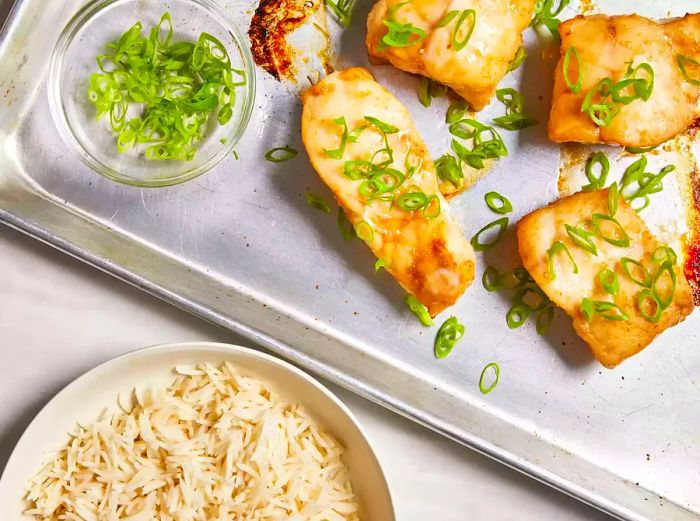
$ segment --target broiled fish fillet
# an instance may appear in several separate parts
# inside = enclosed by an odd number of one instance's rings
[[[561,37],[561,58],[556,68],[552,107],[548,126],[549,138],[557,142],[605,143],[636,147],[643,147],[657,145],[673,137],[687,128],[695,118],[699,88],[684,79],[677,63],[677,54],[700,60],[700,14],[690,14],[681,19],[666,23],[659,23],[637,15],[611,16],[599,15],[586,17],[578,16],[561,24],[559,30]],[[581,107],[586,95],[602,78],[610,77],[614,84],[624,78],[630,63],[634,67],[647,62],[654,70],[654,84],[652,94],[647,101],[638,99],[627,105],[620,105],[620,111],[608,126],[598,127]],[[581,56],[583,85],[579,93],[572,92],[564,79],[563,70],[564,55],[573,46]],[[578,65],[573,55],[569,62],[568,79],[574,83],[578,77]]]
[[[398,8],[406,0],[378,0],[368,16],[366,42],[370,59],[374,64],[391,63],[394,67],[408,72],[422,75],[449,86],[476,110],[481,110],[490,100],[522,42],[522,32],[529,24],[536,0],[413,0]],[[415,44],[405,47],[382,46],[381,41],[388,29],[382,22],[389,16],[391,8],[396,8],[393,18],[401,23],[410,23],[426,32],[427,36]],[[458,21],[458,16],[442,27],[438,26],[445,15],[454,10],[461,12],[468,9],[475,10],[474,30],[465,47],[457,51],[452,45],[452,33]],[[462,23],[458,37],[460,41],[465,37],[469,24],[468,20]]]
[[[650,322],[641,315],[637,306],[637,296],[643,288],[634,282],[624,273],[620,259],[626,257],[642,262],[653,277],[655,268],[650,257],[660,245],[631,206],[621,199],[615,217],[629,235],[630,243],[628,247],[614,246],[596,236],[592,239],[598,249],[596,256],[573,243],[563,225],[568,224],[575,226],[595,213],[608,214],[608,189],[591,192],[579,192],[529,214],[518,223],[518,249],[525,267],[549,298],[571,316],[576,331],[588,344],[599,362],[607,367],[613,367],[646,347],[664,330],[677,324],[693,311],[693,297],[680,262],[675,264],[676,287],[672,303],[663,313],[657,323]],[[581,313],[581,303],[584,298],[600,301],[613,301],[629,316],[629,320],[619,321],[607,320],[596,314],[589,323]],[[619,284],[619,292],[614,298],[603,290],[597,276],[605,268],[615,271]],[[574,272],[573,265],[564,251],[553,256],[554,280],[550,278],[547,251],[558,240],[566,245],[578,268],[578,273]]]
[[[366,222],[371,228],[373,236],[365,239],[377,257],[384,260],[388,272],[410,293],[416,296],[433,316],[455,303],[474,278],[475,253],[450,213],[450,209],[439,191],[435,168],[425,144],[417,132],[405,107],[390,93],[375,81],[369,72],[361,68],[352,68],[331,74],[303,94],[302,137],[313,166],[332,191],[352,224],[367,233]],[[344,174],[345,162],[370,160],[375,152],[385,147],[383,134],[364,117],[369,116],[397,128],[398,132],[385,134],[394,160],[387,166],[407,174],[407,162],[416,169],[397,189],[395,194],[418,192],[437,198],[427,215],[432,215],[439,202],[440,214],[428,219],[422,210],[407,211],[388,201],[376,200],[371,202],[358,191],[363,179],[353,180]],[[343,127],[334,120],[344,116],[349,132],[364,126],[356,142],[348,139],[342,159],[331,158],[324,150],[340,150]]]
[[[656,268],[650,257],[660,245],[634,210],[621,199],[615,217],[629,235],[630,243],[628,247],[613,246],[597,236],[592,239],[597,247],[597,257],[574,244],[565,230],[565,223],[574,226],[596,213],[608,214],[608,189],[591,192],[581,192],[565,198],[525,216],[517,225],[518,247],[524,266],[550,299],[572,317],[575,330],[590,346],[595,357],[604,366],[613,367],[643,349],[660,333],[682,321],[693,309],[693,297],[679,261],[675,266],[676,286],[673,300],[656,324],[648,321],[638,312],[637,297],[642,288],[625,275],[620,259],[626,257],[642,262],[653,275]],[[628,320],[620,321],[607,320],[596,314],[589,323],[580,310],[583,298],[599,301],[614,301],[629,316]],[[604,267],[616,272],[620,291],[614,298],[605,292],[598,279],[598,275]],[[547,250],[557,241],[561,241],[567,246],[578,268],[578,273],[574,272],[572,264],[564,251],[553,256],[553,267],[557,278],[550,280]]]

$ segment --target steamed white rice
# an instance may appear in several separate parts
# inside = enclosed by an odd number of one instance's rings
[[[335,439],[321,430],[299,405],[286,404],[263,381],[238,374],[227,362],[219,368],[209,365],[177,369],[179,376],[168,389],[136,395],[135,406],[130,410],[103,417],[87,428],[79,427],[69,441],[30,481],[26,498],[31,503],[26,513],[47,521],[224,521],[271,520],[358,521],[358,509],[347,469],[341,460],[343,449]]]

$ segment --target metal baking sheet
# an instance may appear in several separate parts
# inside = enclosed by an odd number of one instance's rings
[[[539,338],[531,324],[513,332],[505,326],[506,298],[485,292],[477,280],[450,313],[464,321],[468,333],[448,359],[436,361],[431,351],[435,330],[422,328],[403,306],[403,292],[386,273],[374,274],[371,254],[360,241],[343,242],[332,217],[308,208],[302,195],[308,189],[330,198],[303,153],[290,162],[274,164],[261,160],[267,148],[289,144],[300,150],[298,86],[280,83],[259,70],[256,109],[243,140],[237,145],[240,161],[231,156],[210,173],[174,188],[140,189],[118,185],[94,174],[62,143],[49,115],[46,88],[47,61],[61,28],[82,2],[19,0],[5,25],[0,41],[0,220],[203,318],[240,333],[307,368],[616,517],[633,520],[700,520],[700,372],[698,312],[613,372],[597,365],[562,313],[557,313],[553,330]],[[504,133],[510,153],[477,186],[451,203],[468,237],[491,219],[483,203],[483,193],[496,188],[512,199],[517,217],[558,197],[560,149],[547,141],[543,123],[524,133]],[[428,110],[416,102],[417,79],[389,68],[373,68],[378,79],[407,104],[435,156],[448,147],[448,134],[441,128],[447,101],[438,98]],[[550,98],[552,61],[530,29],[525,40],[530,57],[521,71],[504,81],[526,93],[528,112],[544,123]],[[335,67],[367,63],[363,45],[364,19],[372,2],[358,1],[352,27],[344,32],[334,28]],[[597,5],[600,12],[617,13],[633,10],[660,18],[699,9],[698,0],[630,2],[608,0]],[[478,277],[488,261],[507,268],[519,264],[512,232],[503,247],[479,260]],[[495,391],[484,397],[477,388],[481,369],[492,360],[500,363],[502,377]],[[221,3],[245,29],[254,5],[247,1]],[[489,118],[500,110],[494,103],[479,118]],[[578,7],[574,1],[565,13],[573,15]]]

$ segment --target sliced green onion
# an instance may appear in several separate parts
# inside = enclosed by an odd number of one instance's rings
[[[461,100],[451,103],[447,111],[446,116],[445,122],[449,124],[455,123],[463,119],[469,109],[469,105],[465,102]]]
[[[351,24],[352,11],[356,0],[325,0],[325,5],[342,25],[347,28]]]
[[[581,311],[585,318],[588,322],[592,321],[594,315],[600,315],[603,319],[611,321],[625,321],[629,319],[629,317],[616,303],[605,301],[594,301],[589,298],[584,298],[581,304]]]
[[[579,247],[592,254],[597,256],[597,248],[595,244],[591,239],[592,233],[585,230],[579,225],[575,227],[565,223],[565,228],[570,239]]]
[[[357,237],[362,240],[369,243],[373,241],[374,237],[374,231],[372,227],[366,221],[362,220],[355,225],[355,232]]]
[[[545,333],[550,329],[554,316],[554,305],[549,305],[540,311],[539,311],[536,317],[536,332],[541,335]]]
[[[518,49],[513,59],[510,63],[507,69],[506,73],[510,72],[517,69],[523,62],[526,59],[527,55],[525,48],[521,45]]]
[[[619,203],[619,191],[617,183],[613,183],[608,190],[608,209],[610,217],[614,217],[618,209]]]
[[[644,319],[652,323],[658,323],[660,320],[663,312],[663,308],[657,298],[650,289],[644,287],[637,296],[637,306],[640,313]]]
[[[509,220],[506,216],[495,220],[491,222],[478,231],[475,236],[470,240],[471,244],[475,251],[484,251],[492,248],[503,238],[506,232]],[[498,231],[493,239],[488,242],[481,242],[480,237],[493,228],[498,228]]]
[[[452,38],[451,40],[452,46],[456,51],[460,51],[465,48],[473,33],[476,21],[476,11],[473,9],[466,9],[461,12],[458,18],[452,33]],[[465,35],[459,40],[460,31],[465,22],[467,23],[466,30],[461,32]]]
[[[423,216],[427,219],[433,219],[438,217],[441,213],[441,206],[439,198],[435,195],[430,195],[422,210]]]
[[[479,388],[481,393],[485,395],[493,391],[497,385],[499,381],[500,375],[500,369],[498,363],[492,362],[485,366],[482,371],[479,382]],[[491,384],[487,386],[485,382],[489,369],[493,374],[493,380]]]
[[[619,291],[619,282],[616,273],[609,269],[605,268],[599,272],[598,279],[601,285],[606,292],[611,295],[616,296]]]
[[[445,321],[438,330],[434,344],[434,353],[436,358],[441,359],[449,355],[456,343],[463,337],[465,330],[464,325],[461,324],[456,317],[452,316]]]
[[[500,273],[493,267],[489,265],[482,276],[482,283],[485,289],[490,292],[514,287],[524,282],[529,282],[529,274],[522,268],[502,273]]]
[[[408,0],[395,5],[387,11],[387,16],[382,23],[387,29],[387,33],[381,38],[380,46],[385,47],[406,47],[411,46],[421,41],[427,37],[427,33],[423,30],[410,23],[401,23],[395,20],[395,16],[396,12],[405,5],[409,4],[411,0]]]
[[[446,26],[455,18],[456,18],[460,11],[458,10],[451,10],[445,14],[438,22],[435,27],[441,28]]]
[[[548,265],[549,279],[552,281],[556,280],[556,273],[554,267],[554,258],[557,254],[561,252],[565,252],[571,262],[573,266],[573,271],[576,275],[579,271],[578,267],[571,253],[566,245],[560,241],[555,241],[552,245],[547,251],[548,259]]]
[[[430,85],[431,81],[428,77],[423,77],[420,83],[418,93],[418,97],[421,104],[425,107],[430,107],[432,102],[432,98],[430,94]]]
[[[597,234],[608,243],[618,247],[628,247],[630,244],[630,240],[629,236],[620,223],[612,216],[600,213],[594,213],[592,217],[592,224]],[[615,228],[615,232],[614,236],[605,235],[603,228],[603,223],[612,223]]]
[[[670,262],[666,261],[659,268],[653,278],[651,288],[653,295],[661,308],[663,310],[669,307],[673,300],[677,281],[675,271],[673,266]],[[663,295],[665,289],[661,287],[660,282],[665,273],[668,277],[670,288]]]
[[[464,178],[464,174],[462,168],[459,163],[458,159],[450,154],[444,154],[435,163],[436,168],[439,178],[447,181],[454,185],[457,189],[460,187]]]
[[[580,55],[575,46],[568,47],[563,60],[563,76],[567,85],[572,92],[576,94],[581,91],[583,83],[583,78],[582,63]],[[573,55],[576,59],[576,68],[578,73],[576,81],[573,83],[569,77],[569,71],[571,56]]]
[[[592,191],[604,188],[610,168],[609,160],[605,154],[601,152],[596,152],[588,158],[585,167],[585,173],[588,180],[589,184],[582,187],[582,190],[587,191]],[[599,173],[597,175],[594,170],[596,166],[600,167]]]
[[[504,196],[497,192],[492,191],[485,194],[484,198],[487,205],[492,211],[498,214],[506,214],[510,213],[513,209],[511,202]]]
[[[627,277],[635,283],[645,288],[651,288],[652,280],[651,276],[648,271],[641,262],[624,256],[621,260],[621,264],[623,271]],[[636,268],[637,274],[631,271]]]
[[[513,298],[513,302],[524,306],[534,311],[538,311],[549,305],[550,302],[547,296],[536,283],[527,281],[520,284],[516,293]]]
[[[422,208],[426,205],[428,201],[428,197],[422,192],[411,192],[409,193],[404,193],[397,199],[396,204],[401,208],[406,211],[410,211],[417,210]]]
[[[660,145],[651,145],[653,146],[643,147],[625,147],[624,150],[629,153],[634,154],[642,154],[647,153],[656,149]]]
[[[522,94],[515,89],[511,88],[501,88],[496,91],[496,98],[505,105],[507,110],[507,114],[521,113],[524,108],[524,98]]]
[[[323,149],[325,154],[332,159],[340,160],[343,156],[346,148],[348,137],[348,129],[346,121],[344,115],[333,120],[334,123],[343,127],[343,131],[341,137],[340,145],[338,149],[333,150],[329,149]]]
[[[281,162],[289,160],[297,156],[298,151],[288,146],[280,147],[273,148],[267,151],[265,155],[265,160],[272,162]]]
[[[638,99],[643,99],[644,96],[648,89],[646,80],[632,78],[628,78],[620,81],[612,86],[610,90],[610,94],[614,102],[627,105]],[[629,93],[625,95],[625,90]],[[628,92],[631,88],[632,92]]]
[[[331,209],[328,203],[322,198],[310,192],[306,192],[305,196],[306,198],[307,205],[311,208],[317,209],[329,214],[331,213]]]
[[[493,118],[494,123],[498,126],[507,130],[511,130],[511,131],[524,129],[538,124],[538,121],[521,113],[517,113]]]
[[[414,313],[421,323],[423,325],[429,327],[433,326],[434,322],[430,316],[426,307],[413,295],[410,294],[406,296],[405,302],[411,312]]]
[[[531,307],[521,304],[514,304],[509,310],[506,316],[506,320],[507,324],[510,329],[516,329],[522,326],[527,320],[533,310]]]
[[[363,118],[383,132],[387,134],[391,134],[398,133],[399,129],[396,127],[378,119],[374,117],[370,116],[365,116]]]
[[[338,207],[337,216],[337,224],[342,237],[346,241],[352,240],[356,236],[355,231],[352,225],[349,221],[345,213],[341,207]]]
[[[385,268],[386,268],[387,265],[384,259],[377,259],[376,263],[375,261],[374,269],[375,273],[379,271],[380,269]]]
[[[656,263],[661,264],[667,261],[674,265],[677,263],[677,256],[675,252],[671,247],[667,246],[660,246],[653,252],[652,257],[652,261]]]
[[[685,55],[678,54],[676,58],[678,66],[681,72],[682,77],[688,82],[696,86],[700,86],[700,61]],[[691,66],[695,71],[696,75],[695,77],[691,77],[688,71],[688,66]]]
[[[497,269],[492,266],[487,266],[487,267],[482,276],[482,284],[485,289],[490,292],[496,291],[498,288],[497,282],[500,276],[500,274]]]

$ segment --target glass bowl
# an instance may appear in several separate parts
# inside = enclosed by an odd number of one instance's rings
[[[244,132],[251,115],[255,94],[255,76],[251,56],[245,39],[226,13],[212,0],[95,0],[86,5],[69,21],[58,40],[51,59],[48,82],[48,91],[51,113],[62,137],[87,165],[100,174],[117,182],[143,187],[157,187],[174,185],[191,179],[211,169],[231,151]],[[245,86],[236,87],[236,100],[231,119],[223,126],[217,122],[216,113],[211,114],[205,128],[205,136],[198,144],[195,156],[189,160],[161,160],[147,159],[144,153],[144,145],[136,146],[121,154],[117,149],[117,135],[111,128],[109,113],[97,120],[97,110],[88,97],[90,75],[99,71],[96,57],[107,53],[106,44],[115,40],[139,20],[143,26],[142,35],[147,37],[151,27],[157,26],[164,12],[170,12],[173,29],[172,42],[187,41],[196,42],[202,32],[210,33],[224,45],[229,54],[232,67],[245,71]],[[140,112],[142,107],[130,102],[127,119]]]

